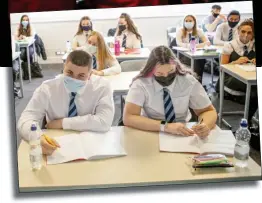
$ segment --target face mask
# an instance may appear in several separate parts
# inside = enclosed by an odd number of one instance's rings
[[[187,29],[192,29],[194,26],[194,22],[185,22],[184,25]]]
[[[120,31],[124,31],[126,29],[126,25],[119,25],[119,29]]]
[[[173,73],[169,74],[167,77],[161,76],[154,76],[156,81],[161,85],[164,86],[168,86],[172,84],[174,80],[176,75],[175,73]]]
[[[216,19],[219,15],[218,13],[213,13],[213,15]]]
[[[89,48],[89,52],[94,55],[97,51],[97,47],[93,45],[92,44]]]
[[[238,23],[239,22],[234,22],[228,21],[228,23],[229,27],[234,28]]]
[[[28,23],[28,21],[23,21],[21,22],[23,26],[23,27],[27,27]]]
[[[91,26],[81,26],[84,31],[89,32],[87,31],[91,30]]]
[[[66,88],[71,92],[77,92],[82,88],[85,86],[86,82],[86,81],[79,80],[72,78],[68,76],[64,76],[64,83]]]

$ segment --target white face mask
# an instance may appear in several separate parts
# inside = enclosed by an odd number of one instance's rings
[[[184,22],[184,26],[188,29],[192,29],[194,26],[194,22]]]
[[[89,52],[94,55],[95,54],[97,53],[97,47],[93,45],[92,44],[89,48]]]

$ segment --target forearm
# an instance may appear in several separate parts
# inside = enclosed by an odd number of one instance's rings
[[[199,121],[203,119],[203,121],[201,121],[207,125],[209,129],[213,129],[215,127],[217,119],[217,113],[215,109],[214,110],[210,110],[202,113],[199,115]]]
[[[214,32],[216,28],[216,26],[217,26],[219,22],[218,18],[216,18],[216,19],[213,23],[209,24],[206,24],[205,27],[208,31],[209,32]]]
[[[102,70],[102,71],[104,74],[104,76],[107,76],[121,73],[121,68],[120,64],[116,64],[106,69]]]
[[[161,121],[155,120],[145,117],[137,115],[126,115],[128,116],[124,116],[124,120],[123,120],[125,125],[129,127],[132,127],[141,130],[157,132],[161,131],[160,130],[160,125]]]

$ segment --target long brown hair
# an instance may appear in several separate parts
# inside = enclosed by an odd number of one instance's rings
[[[20,19],[19,30],[18,28],[19,34],[18,32],[18,37],[21,35],[23,35],[27,37],[29,37],[31,34],[31,28],[30,21],[28,15],[22,15]],[[26,29],[23,28],[22,22],[24,17],[27,17],[28,19],[28,25]]]
[[[99,71],[105,69],[105,62],[108,60],[114,60],[114,58],[111,52],[105,42],[103,36],[98,32],[94,31],[93,30],[89,36],[89,37],[93,36],[97,37],[97,53],[98,69]]]
[[[186,37],[187,31],[187,29],[184,24],[185,23],[185,19],[188,17],[189,17],[193,18],[194,24],[194,26],[192,30],[194,30],[192,32],[192,36],[197,36],[197,24],[195,16],[191,15],[187,15],[187,17],[186,15],[183,21],[183,37]]]
[[[133,21],[134,20],[132,20],[130,15],[126,13],[122,13],[119,18],[123,18],[125,19],[127,23],[127,27],[128,31],[133,32],[131,33],[135,34],[137,39],[142,40],[142,36],[139,34],[138,30]],[[118,28],[117,26],[117,32],[116,30],[117,36],[121,35],[121,31]]]
[[[155,47],[151,52],[145,66],[140,72],[133,80],[133,83],[136,79],[141,78],[152,77],[156,66],[158,64],[164,65],[165,64],[169,64],[171,63],[175,65],[175,74],[179,75],[183,75],[190,74],[195,76],[196,78],[196,75],[192,70],[187,68],[183,65],[181,63],[176,57],[170,48],[166,47],[168,46],[160,45],[162,46]]]
[[[83,32],[82,25],[81,27],[82,21],[87,20],[90,22],[91,26],[91,30],[93,31],[93,26],[91,20],[91,18],[87,16],[85,16],[81,18],[79,24],[77,34],[76,32],[75,36],[78,35],[82,34]]]

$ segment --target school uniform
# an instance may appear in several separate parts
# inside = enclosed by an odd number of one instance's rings
[[[245,56],[249,59],[251,60],[255,58],[256,58],[255,46],[255,42],[253,41],[248,42],[250,43],[244,44],[238,38],[234,40],[225,44],[223,49],[222,54],[229,55],[230,55],[229,63],[230,63],[239,59],[240,57]],[[224,82],[224,86],[225,88],[228,93],[237,97],[240,96],[240,92],[245,93],[246,91],[246,84],[235,78],[225,73]],[[257,86],[252,86],[249,113],[249,120],[251,119],[258,107],[257,94]],[[216,85],[216,91],[219,92],[219,79]],[[244,103],[245,99],[243,96],[242,103]],[[240,102],[241,99],[236,99]]]
[[[233,28],[231,28],[228,24],[228,22],[224,22],[218,26],[216,30],[216,34],[214,38],[214,45],[218,45],[222,46],[225,45],[226,42],[231,41],[237,38],[238,38],[238,26],[236,26]]]
[[[164,97],[167,91],[170,96],[174,111],[175,117],[175,122],[188,122],[191,118],[191,114],[189,108],[194,109],[202,109],[207,107],[212,104],[210,100],[201,84],[191,75],[188,74],[184,76],[177,75],[174,80],[172,84],[166,87],[166,89],[156,81],[154,77],[146,78],[140,78],[134,81],[134,82],[130,88],[127,96],[126,101],[142,107],[141,115],[152,119],[159,120],[166,120],[167,114],[165,106],[171,105],[166,103],[171,100],[166,100]]]
[[[136,48],[141,48],[141,40],[137,38],[135,34],[127,30],[125,30],[120,34],[122,35],[117,36],[120,41],[120,46],[126,48],[131,48],[129,49]]]
[[[218,26],[219,25],[224,22],[222,19],[217,19],[219,18],[212,16],[214,15],[210,15],[208,16],[207,16],[203,19],[202,24],[202,28],[204,32],[215,32]]]
[[[183,35],[183,28],[180,28],[176,33],[176,40],[177,46],[181,47],[190,48],[190,41],[192,34],[192,32],[187,32],[185,38]],[[206,60],[200,59],[198,60],[196,60],[194,64],[194,70],[197,74],[199,77],[199,82],[202,83],[202,77],[204,69],[205,61]],[[198,44],[200,43],[202,38],[206,36],[205,35],[202,29],[198,28],[197,29],[197,35],[195,36],[196,44]],[[189,66],[190,66],[191,62],[191,60],[187,57],[186,57],[181,54],[180,53],[180,58],[179,58],[181,62]]]
[[[115,57],[114,58],[113,60],[106,60],[105,65],[105,69],[101,70],[104,74],[104,76],[114,75],[117,74],[121,73],[121,67],[119,63]],[[99,69],[99,62],[97,62],[97,65],[98,67],[94,69]]]
[[[25,140],[29,140],[30,127],[33,121],[41,122],[45,115],[47,122],[57,119],[63,119],[63,130],[90,131],[108,131],[113,122],[114,112],[114,108],[113,93],[109,83],[105,78],[93,75],[91,77],[86,84],[76,95],[72,95],[67,89],[64,84],[63,75],[60,75],[54,79],[48,80],[42,83],[42,85],[36,89],[31,99],[22,114],[18,122],[18,130],[20,134]],[[77,114],[76,116],[72,117],[70,115],[73,105],[69,106],[74,102]]]
[[[74,45],[77,44],[77,48],[78,46],[81,50],[82,49],[86,48],[91,45],[88,44],[88,35],[87,33],[83,33],[81,34],[75,35],[72,41],[73,46]]]

